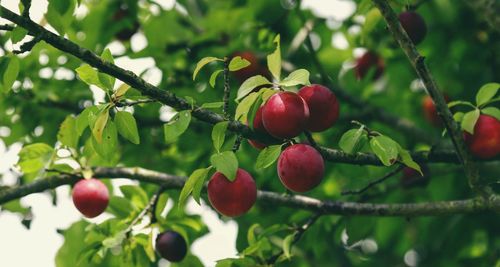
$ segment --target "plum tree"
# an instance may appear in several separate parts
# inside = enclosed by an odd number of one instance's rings
[[[422,42],[426,35],[427,31],[427,27],[425,22],[421,15],[413,11],[407,11],[399,14],[399,20],[402,26],[414,44],[418,44]]]
[[[324,161],[320,153],[314,147],[304,144],[296,144],[288,147],[282,152],[278,160],[278,176],[285,187],[295,192],[305,192],[310,190],[317,186],[322,181],[324,173]]]
[[[109,193],[107,187],[99,180],[91,178],[93,179],[82,179],[76,183],[73,189],[72,196],[73,202],[76,208],[85,216],[89,218],[95,217],[101,214],[105,210],[108,205],[109,199]]]
[[[231,217],[239,216],[247,212],[252,207],[256,200],[257,194],[256,186],[253,178],[248,172],[240,168],[237,171],[235,181],[229,181],[223,173],[217,172],[213,174],[208,184],[208,197],[211,204],[218,212],[226,216]]]
[[[335,123],[339,116],[339,103],[334,93],[324,86],[316,84],[305,86],[299,90],[298,94],[304,99],[308,106],[310,114],[306,129],[315,132],[321,132],[331,127]]]
[[[478,119],[474,127],[474,133],[472,134],[464,132],[465,141],[470,150],[476,157],[485,159],[494,157],[500,154],[500,121],[493,117],[488,115],[481,114]]]
[[[356,61],[355,70],[355,74],[358,79],[363,79],[373,68],[373,80],[380,78],[384,71],[385,66],[384,61],[376,52],[372,51],[367,51],[360,57]]]
[[[304,99],[297,94],[292,92],[280,92],[270,97],[263,107],[262,114],[262,118],[264,126],[268,133],[277,138],[293,138],[300,134],[306,127],[310,115],[308,106]]]
[[[156,237],[156,241],[155,248],[157,252],[161,255],[161,257],[171,262],[179,262],[183,260],[187,253],[187,245],[185,240],[182,235],[175,231],[168,230],[161,233]]]

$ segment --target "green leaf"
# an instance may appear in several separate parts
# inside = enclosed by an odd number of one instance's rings
[[[212,102],[210,103],[205,103],[201,105],[201,108],[210,109],[216,109],[221,108],[224,104],[224,102]]]
[[[213,88],[215,87],[216,80],[218,76],[223,70],[217,70],[211,74],[209,81],[210,86]]]
[[[143,209],[147,205],[149,201],[148,197],[146,193],[140,186],[134,185],[122,185],[121,187],[120,185],[120,190],[123,194],[126,199],[130,200],[135,207],[139,210]]]
[[[110,196],[109,203],[108,208],[107,206],[107,211],[119,218],[126,218],[130,216],[131,214],[136,208],[137,207],[133,206],[130,200],[124,197],[114,196]]]
[[[310,84],[309,77],[310,76],[309,71],[308,71],[304,69],[298,69],[300,70],[296,70],[291,73],[284,79],[279,83],[282,86],[286,87],[300,85],[308,85]]]
[[[52,160],[54,153],[54,149],[46,144],[42,143],[35,143],[28,145],[24,146],[19,153],[19,157],[18,164],[22,172],[26,174],[33,174],[28,180],[34,179],[44,173],[46,168]]]
[[[189,110],[183,110],[178,113],[170,122],[164,125],[164,131],[165,139],[166,143],[171,143],[177,140],[178,137],[184,133],[187,129],[191,120],[191,111]]]
[[[13,44],[15,44],[22,40],[27,34],[28,32],[27,30],[19,26],[16,26],[12,32],[11,35],[11,40]]]
[[[88,84],[89,85],[94,85],[104,90],[108,90],[110,86],[110,84],[106,84],[103,82],[107,82],[105,76],[100,76],[98,71],[93,68],[89,65],[85,64],[76,69],[76,71],[81,80]],[[105,77],[103,78],[100,77]],[[111,88],[112,90],[112,85]]]
[[[268,67],[273,76],[276,80],[280,81],[281,69],[281,62],[280,41],[280,35],[277,35],[274,40],[273,42],[276,43],[276,47],[275,51],[271,54],[267,56],[267,61]]]
[[[226,131],[229,123],[229,121],[223,121],[214,125],[211,136],[212,136],[213,145],[217,152],[220,152],[220,150],[224,142],[225,138]]]
[[[63,231],[64,242],[60,248],[59,248],[55,257],[55,266],[58,267],[74,266],[83,267],[89,267],[93,265],[89,263],[85,260],[81,262],[84,264],[79,264],[80,258],[87,248],[81,243],[87,234],[85,230],[89,224],[86,220],[82,220],[72,224],[69,228]],[[94,250],[89,250],[92,252]]]
[[[268,146],[263,149],[259,154],[256,161],[255,168],[258,169],[263,169],[268,167],[272,165],[278,158],[281,152],[281,149],[282,145],[271,145],[273,146]]]
[[[257,75],[252,77],[251,77],[246,80],[243,82],[238,90],[236,100],[240,100],[241,99],[250,93],[257,87],[264,85],[267,85],[272,83],[265,77],[261,75]]]
[[[19,59],[15,56],[10,56],[9,59],[8,65],[3,75],[3,81],[4,91],[8,93],[11,89],[19,73],[20,68],[20,64]]]
[[[92,146],[96,153],[105,159],[112,159],[113,155],[117,153],[116,148],[117,150],[117,132],[115,124],[111,121],[109,121],[106,126],[102,132],[102,142],[99,144],[95,137],[92,138]]]
[[[472,103],[465,101],[452,101],[447,104],[448,106],[448,108],[452,108],[452,107],[460,105],[472,107],[472,108],[476,108]]]
[[[229,64],[229,70],[232,71],[237,71],[246,67],[250,65],[251,63],[247,60],[239,56],[237,56],[232,58]]]
[[[257,92],[253,92],[251,93],[240,102],[236,108],[235,115],[235,120],[240,120],[238,121],[246,122],[247,120],[247,115],[251,107],[261,94],[261,91]]]
[[[498,120],[500,120],[500,109],[499,109],[495,107],[486,107],[488,108],[484,108],[480,111],[484,114],[489,115],[496,118]]]
[[[115,121],[118,132],[118,133],[131,142],[135,144],[139,144],[140,140],[138,131],[136,121],[134,117],[131,113],[124,111],[120,111],[115,114]]]
[[[294,240],[295,234],[291,234],[286,236],[283,242],[283,252],[286,258],[289,259],[290,259],[291,255],[291,249],[292,241]]]
[[[251,129],[254,130],[253,123],[258,110],[261,106],[263,102],[262,97],[258,97],[256,101],[253,104],[248,112],[247,117],[247,121]],[[250,122],[252,123],[249,123]]]
[[[481,106],[489,102],[497,93],[500,88],[500,83],[489,83],[487,84],[486,84],[481,87],[476,95],[476,104],[477,106]]]
[[[182,207],[190,194],[192,193],[193,197],[198,204],[200,204],[200,198],[201,190],[211,167],[207,168],[203,168],[195,170],[189,177],[183,187],[180,194],[178,203],[179,207]]]
[[[51,7],[53,7],[60,15],[64,15],[68,11],[71,6],[71,2],[73,1],[63,0],[50,0],[49,2]]]
[[[223,61],[222,59],[214,57],[204,57],[206,58],[201,59],[197,64],[193,73],[193,79],[194,81],[198,73],[205,65],[214,61]]]
[[[255,234],[255,230],[262,227],[259,225],[261,224],[255,223],[248,229],[247,234],[247,241],[249,245],[252,245],[256,243],[257,239]]]
[[[461,123],[461,121],[462,121],[465,114],[466,113],[461,112],[457,112],[453,114],[453,118],[456,122]]]
[[[83,134],[84,130],[89,126],[89,114],[93,113],[98,110],[96,106],[90,106],[86,108],[76,117],[75,125],[78,136],[79,137]]]
[[[475,109],[475,110],[465,113],[465,114],[463,117],[461,124],[462,129],[472,134],[474,133],[474,127],[480,115],[480,111],[479,109]]]
[[[411,155],[408,150],[403,149],[398,143],[398,146],[397,146],[400,159],[401,162],[408,167],[409,167],[416,170],[423,176],[423,174],[419,165],[412,159]]]
[[[229,181],[234,181],[236,177],[236,175],[238,168],[238,160],[234,152],[230,151],[226,151],[224,152],[212,155],[210,160],[211,160],[212,165],[216,168],[217,171],[222,173]]]
[[[76,123],[76,119],[72,115],[68,115],[60,126],[57,136],[58,141],[60,141],[62,145],[69,146],[67,147],[73,148],[77,148],[78,139],[80,135],[81,134],[75,134],[76,131],[77,133]]]
[[[107,107],[100,111],[100,112],[97,116],[95,123],[92,128],[92,133],[97,142],[100,143],[102,142],[102,137],[104,128],[105,128],[108,121],[109,115],[109,110],[110,106],[108,105]]]
[[[371,138],[370,143],[370,147],[375,154],[382,162],[386,166],[392,165],[397,158],[398,154],[398,145],[395,141],[388,137],[384,136],[377,136]]]
[[[123,83],[125,84],[120,85],[117,89],[114,94],[115,97],[119,99],[120,98],[126,94],[127,92],[131,87],[127,84]]]
[[[344,133],[341,138],[339,142],[339,147],[344,151],[347,153],[352,154],[359,152],[361,150],[368,140],[367,136],[364,130],[364,126],[363,126],[358,129],[352,129]]]

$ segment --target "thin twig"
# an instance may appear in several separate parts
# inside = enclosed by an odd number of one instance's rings
[[[237,152],[235,151],[239,150],[240,144],[241,146],[242,139],[243,139],[241,135],[237,135],[233,146],[232,149],[233,152]]]
[[[345,90],[334,84],[332,79],[321,63],[313,47],[312,40],[309,33],[305,39],[305,44],[311,60],[319,73],[321,78],[321,82],[331,90],[336,96],[355,107],[360,108],[364,112],[371,115],[370,117],[383,123],[394,127],[417,140],[421,140],[430,143],[434,143],[434,137],[417,127],[411,121],[396,116],[385,111],[384,109],[377,107],[350,94]],[[302,11],[298,7],[297,11],[304,24],[307,22]]]
[[[131,102],[125,101],[116,102],[115,105],[118,107],[132,106],[142,104],[158,102],[157,100],[153,99],[147,99],[143,100],[139,100]]]
[[[404,165],[400,165],[399,167],[385,174],[385,175],[370,182],[364,187],[359,189],[353,190],[346,190],[341,192],[341,195],[352,195],[361,194],[363,193],[374,186],[379,184],[383,182],[389,178],[393,176],[399,172],[404,168]]]
[[[146,206],[133,220],[125,231],[127,235],[129,235],[135,225],[140,221],[149,213],[151,213],[151,218],[150,223],[153,223],[157,221],[155,211],[159,197],[166,189],[166,185],[160,185],[160,186],[156,193],[152,196],[150,200]]]
[[[400,46],[408,58],[411,64],[422,81],[429,95],[432,99],[435,105],[438,114],[444,123],[454,146],[458,157],[464,168],[470,187],[475,191],[486,197],[493,193],[491,188],[479,185],[480,179],[477,167],[472,160],[471,156],[467,150],[460,127],[454,119],[450,110],[430,71],[424,61],[424,57],[420,55],[415,46],[401,25],[397,15],[386,0],[372,0],[375,6],[379,9],[387,24],[389,29]]]
[[[317,213],[310,217],[307,221],[307,222],[302,225],[295,230],[293,240],[292,240],[290,245],[290,249],[299,241],[304,234],[322,215],[322,213]],[[270,257],[266,262],[267,264],[272,265],[278,260],[280,256],[284,254],[283,250],[279,252]]]
[[[23,17],[29,18],[30,16],[29,12],[31,7],[31,4],[32,0],[21,0],[22,5],[23,3],[24,8],[22,14]]]
[[[223,109],[223,113],[226,120],[230,119],[229,112],[229,102],[230,94],[229,75],[229,64],[230,60],[228,57],[224,57],[224,68],[223,72],[224,80],[224,84]]]

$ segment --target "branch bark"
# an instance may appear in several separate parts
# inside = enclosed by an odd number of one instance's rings
[[[418,216],[435,216],[459,214],[464,214],[493,211],[500,212],[500,199],[497,197],[487,199],[479,197],[463,200],[431,202],[396,204],[386,204],[364,203],[322,200],[300,195],[284,195],[273,192],[259,190],[257,198],[259,202],[265,203],[265,205],[275,205],[333,215],[353,215],[376,216],[403,216],[407,217]],[[187,177],[177,176],[140,168],[110,168],[98,167],[94,169],[94,174],[96,178],[124,178],[162,185],[166,189],[181,189],[186,181]],[[62,185],[73,184],[78,181],[79,177],[68,175],[58,175],[36,180],[31,183],[12,188],[6,189],[0,191],[0,205],[19,198],[32,194],[55,188]]]
[[[74,56],[107,74],[119,79],[138,90],[143,94],[164,104],[172,107],[178,110],[187,110],[192,109],[192,115],[200,120],[211,124],[215,124],[226,119],[221,115],[196,106],[193,108],[191,104],[187,101],[166,90],[162,90],[147,82],[133,73],[109,62],[103,60],[93,52],[51,32],[29,19],[18,15],[2,6],[0,6],[0,16],[28,30],[31,35],[36,36],[47,43],[60,50]],[[361,164],[382,165],[382,164],[375,155],[359,153],[354,155],[350,155],[338,150],[318,146],[318,149],[326,160],[336,162],[363,165]],[[268,135],[252,131],[249,127],[237,121],[230,121],[228,129],[232,131],[240,134],[245,138],[257,140],[267,144],[275,144],[277,140]],[[435,154],[436,162],[456,162],[455,158],[448,153],[442,154]],[[416,160],[421,161],[426,161],[430,158],[434,158],[434,153],[425,152],[416,154]]]
[[[437,112],[443,121],[449,134],[455,148],[458,157],[464,168],[470,187],[477,192],[485,196],[489,196],[492,194],[490,189],[479,185],[479,173],[477,168],[466,148],[459,125],[454,120],[452,114],[447,105],[445,100],[427,66],[424,61],[424,57],[420,55],[415,46],[401,25],[397,15],[386,0],[371,0],[380,11],[387,23],[389,29],[404,52],[426,88],[428,93],[435,104]]]

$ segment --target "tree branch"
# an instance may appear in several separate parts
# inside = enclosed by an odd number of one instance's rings
[[[305,223],[299,227],[297,227],[293,234],[293,239],[290,244],[290,249],[300,240],[303,235],[319,218],[322,214],[320,213],[316,213],[308,219],[306,223]],[[278,260],[281,255],[283,255],[284,251],[283,250],[278,253],[275,254],[266,261],[268,265],[273,265]]]
[[[192,110],[192,115],[200,120],[211,124],[215,124],[225,120],[221,115],[199,107],[200,106],[193,106],[187,101],[166,90],[162,90],[147,82],[132,72],[119,67],[107,61],[104,61],[93,52],[80,46],[69,40],[59,36],[45,29],[41,26],[29,19],[20,16],[1,6],[0,7],[0,16],[28,30],[34,36],[40,36],[40,39],[60,50],[76,57],[105,73],[121,80],[139,91],[143,94],[164,104],[172,107],[178,110]],[[364,165],[366,164],[382,166],[381,161],[373,154],[359,153],[351,155],[339,150],[332,149],[318,146],[317,148],[323,156],[325,160],[342,163]],[[277,143],[277,140],[271,136],[253,131],[247,126],[237,121],[229,121],[228,129],[239,134],[248,139],[253,139],[266,144],[272,144]],[[420,152],[411,154],[415,160],[423,162],[438,162],[457,163],[457,159],[454,154],[447,152]]]
[[[321,200],[301,195],[284,195],[273,192],[259,190],[257,197],[259,202],[265,203],[265,205],[274,205],[287,207],[295,209],[301,209],[333,215],[356,215],[379,216],[403,216],[407,217],[416,216],[436,216],[458,214],[465,214],[481,212],[494,211],[500,212],[500,199],[496,196],[488,199],[479,197],[463,200],[415,203],[395,204],[385,204],[363,203]],[[181,189],[186,181],[187,177],[177,176],[140,168],[112,168],[98,167],[93,169],[95,178],[124,178],[162,185],[166,189]],[[0,205],[25,196],[30,194],[37,193],[63,185],[76,183],[79,179],[77,176],[65,175],[58,175],[36,180],[31,183],[7,189],[0,191]]]
[[[341,192],[341,195],[357,194],[361,194],[369,189],[374,186],[381,183],[389,178],[393,176],[399,172],[404,168],[404,165],[400,165],[399,167],[389,172],[380,178],[374,180],[370,182],[364,187],[359,189],[353,190],[346,190]]]
[[[319,59],[313,47],[312,41],[309,32],[308,33],[305,42],[308,51],[311,56],[312,61],[320,75],[322,83],[335,93],[335,95],[347,102],[353,106],[359,108],[368,114],[373,118],[387,125],[392,126],[404,133],[418,140],[422,140],[429,143],[434,143],[435,138],[416,126],[410,121],[406,119],[400,118],[395,115],[388,113],[383,109],[375,106],[367,102],[355,97],[342,88],[334,84],[333,81],[324,68]],[[302,11],[298,10],[299,14],[305,22]]]
[[[428,93],[435,104],[437,112],[443,121],[452,141],[460,161],[464,167],[467,179],[472,189],[480,193],[484,196],[491,195],[491,190],[479,185],[479,172],[466,148],[459,125],[454,120],[452,114],[448,107],[444,98],[424,61],[424,57],[420,55],[415,46],[401,25],[397,15],[386,0],[372,0],[375,5],[380,11],[387,23],[388,27],[406,55],[426,88]]]

